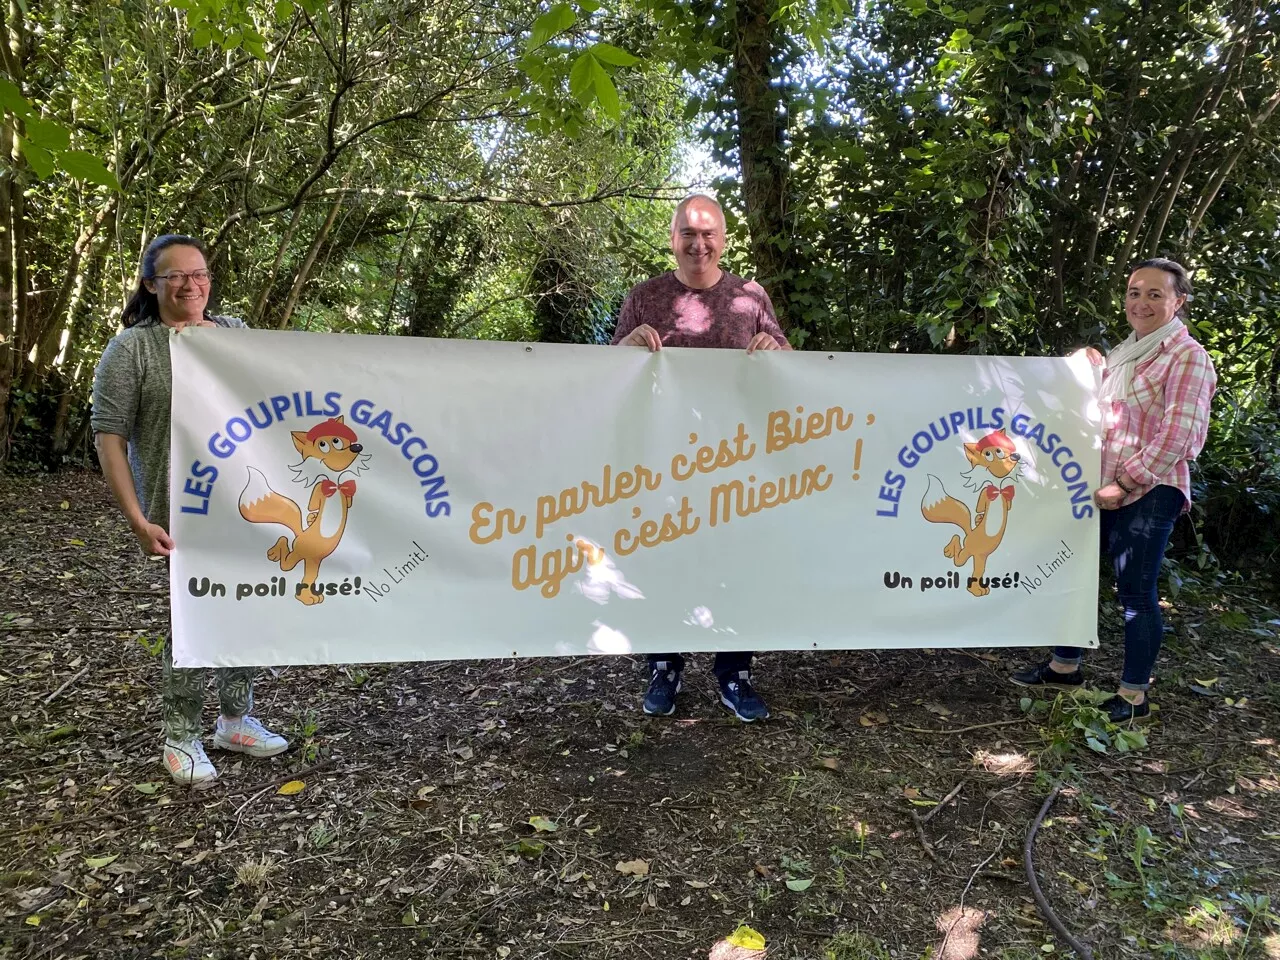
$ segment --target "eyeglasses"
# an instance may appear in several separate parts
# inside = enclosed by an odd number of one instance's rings
[[[156,280],[163,280],[172,285],[184,285],[189,276],[197,285],[204,287],[209,284],[212,278],[211,272],[207,268],[190,272],[178,271],[171,271],[166,274],[158,274],[149,279]]]

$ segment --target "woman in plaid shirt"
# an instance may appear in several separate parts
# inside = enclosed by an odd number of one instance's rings
[[[1125,312],[1133,333],[1105,358],[1091,348],[1090,359],[1105,367],[1099,401],[1104,420],[1101,486],[1094,495],[1101,512],[1101,547],[1112,559],[1125,620],[1125,664],[1117,694],[1100,706],[1114,723],[1143,718],[1151,712],[1146,693],[1162,640],[1163,626],[1157,591],[1161,561],[1175,522],[1190,506],[1189,465],[1205,444],[1216,374],[1206,351],[1191,335],[1181,318],[1192,289],[1185,269],[1176,262],[1161,258],[1141,262],[1129,276]],[[1017,673],[1011,678],[1019,685],[1076,688],[1083,683],[1080,648],[1056,647],[1049,660]]]

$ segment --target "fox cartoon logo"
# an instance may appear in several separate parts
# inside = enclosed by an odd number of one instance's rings
[[[263,473],[255,467],[248,467],[248,481],[239,498],[239,513],[250,523],[277,523],[289,531],[289,536],[281,536],[265,555],[271,562],[278,562],[282,571],[287,572],[303,563],[303,578],[294,596],[303,603],[311,606],[323,602],[323,595],[313,589],[322,562],[336,550],[343,536],[356,491],[356,477],[368,467],[371,454],[364,453],[355,433],[340,416],[318,424],[307,431],[292,431],[292,442],[303,460],[290,467],[296,481],[312,491],[304,515],[298,503],[272,489]]]
[[[930,522],[954,524],[961,529],[963,535],[954,535],[942,551],[958,568],[973,560],[972,574],[968,579],[968,591],[977,598],[989,594],[991,588],[981,585],[988,559],[1001,544],[1007,525],[1021,459],[1013,443],[1002,430],[996,430],[976,442],[962,445],[971,468],[962,474],[966,489],[977,490],[978,496],[972,515],[967,505],[947,494],[941,480],[933,474],[928,475],[929,483],[921,505],[923,517]],[[1000,514],[998,524],[992,513],[998,510]]]

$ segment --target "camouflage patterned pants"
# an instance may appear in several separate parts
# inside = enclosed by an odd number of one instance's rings
[[[198,739],[202,730],[201,717],[208,674],[206,668],[175,668],[172,659],[171,639],[165,642],[162,691],[164,736],[179,741]],[[247,667],[218,668],[213,671],[219,697],[221,713],[226,716],[237,717],[250,714],[253,704],[253,683],[255,668]]]

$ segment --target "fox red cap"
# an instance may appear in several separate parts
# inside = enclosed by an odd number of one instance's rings
[[[991,447],[998,447],[1009,452],[1016,452],[1016,448],[1014,444],[1001,429],[989,434],[977,442],[976,448],[979,452]]]
[[[314,442],[323,437],[338,437],[345,440],[349,443],[357,442],[357,437],[354,431],[339,420],[331,418],[311,428],[306,435],[308,442]]]

